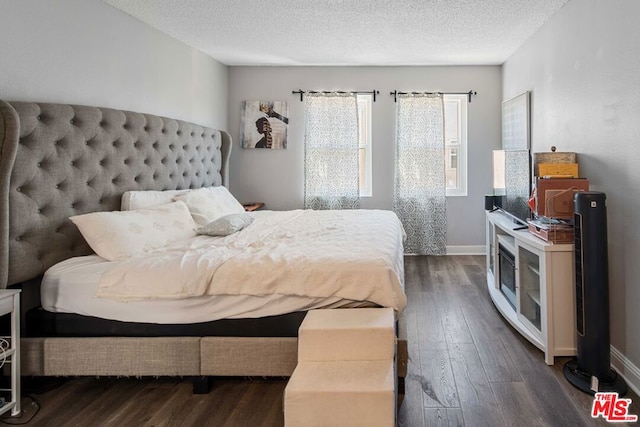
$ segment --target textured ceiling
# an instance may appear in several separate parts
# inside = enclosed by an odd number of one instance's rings
[[[569,0],[102,0],[122,11],[228,65],[460,65],[501,64]]]

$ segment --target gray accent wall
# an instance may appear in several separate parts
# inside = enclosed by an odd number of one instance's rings
[[[373,196],[361,199],[361,208],[391,209],[393,196],[395,141],[395,104],[390,92],[394,90],[411,91],[435,90],[439,91],[464,92],[473,89],[478,93],[468,105],[468,144],[469,150],[468,197],[448,197],[448,246],[472,246],[485,245],[485,219],[483,195],[491,191],[492,183],[491,166],[492,150],[501,147],[501,66],[471,66],[467,67],[229,67],[229,130],[234,140],[230,171],[230,189],[241,202],[263,201],[271,209],[281,210],[302,208],[304,195],[304,105],[299,96],[292,94],[293,90],[380,90],[372,111],[373,163]],[[284,150],[243,149],[239,143],[241,103],[246,100],[273,100],[289,102],[288,148]]]
[[[640,96],[640,25],[640,2],[619,0],[572,0],[503,65],[503,90],[505,99],[527,90],[531,91],[532,119],[532,147],[534,152],[549,151],[553,144],[561,151],[577,152],[581,176],[589,178],[592,190],[605,192],[607,197],[611,345],[621,354],[614,362],[623,367],[628,378],[638,380],[640,361]],[[637,392],[640,383],[635,383]]]
[[[0,0],[0,100],[65,103],[114,108],[154,114],[188,121],[215,128],[226,130],[227,123],[228,67],[192,48],[158,31],[99,0]]]

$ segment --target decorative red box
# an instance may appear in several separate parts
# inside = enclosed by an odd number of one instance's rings
[[[535,197],[535,212],[538,216],[542,216],[552,218],[573,219],[574,213],[573,197],[576,191],[589,191],[589,183],[587,179],[583,178],[537,178],[536,182]]]

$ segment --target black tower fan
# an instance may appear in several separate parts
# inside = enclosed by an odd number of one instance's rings
[[[607,242],[606,195],[600,192],[587,191],[576,193],[574,197],[575,242],[575,280],[577,343],[577,357],[564,365],[564,375],[571,384],[586,393],[607,392],[617,392],[621,396],[627,393],[626,383],[610,368],[610,345]]]

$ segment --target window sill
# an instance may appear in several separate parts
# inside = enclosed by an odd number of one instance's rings
[[[465,197],[469,195],[465,192],[450,192],[452,193],[447,192],[446,195],[446,197]]]

